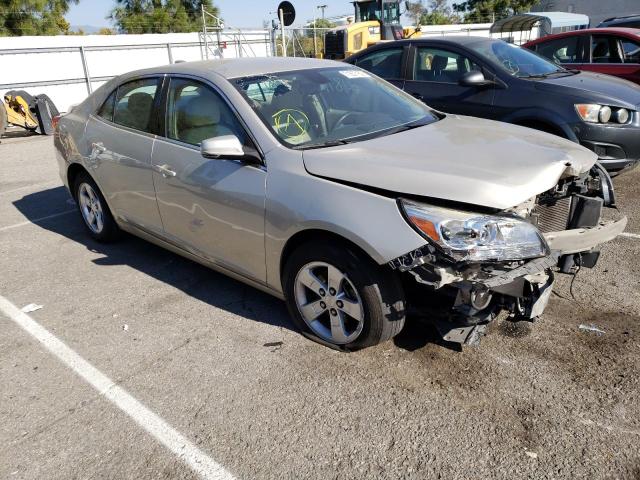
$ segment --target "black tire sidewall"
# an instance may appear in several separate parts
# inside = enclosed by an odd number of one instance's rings
[[[74,189],[74,195],[77,207],[81,217],[84,226],[91,237],[100,242],[110,242],[116,240],[119,235],[119,229],[111,213],[108,205],[101,191],[91,176],[86,173],[80,173],[75,180]],[[87,224],[82,213],[79,198],[79,192],[80,186],[85,183],[90,185],[99,198],[103,213],[103,219],[104,225],[102,231],[99,233],[94,232]]]
[[[378,265],[367,256],[344,244],[318,243],[308,243],[298,248],[291,255],[285,265],[283,283],[288,310],[296,326],[308,337],[324,345],[343,351],[353,351],[381,343],[398,334],[404,325],[405,303],[404,295],[398,279],[389,271]],[[343,272],[355,286],[362,301],[365,314],[363,329],[358,338],[349,344],[337,345],[330,343],[314,334],[302,317],[295,302],[295,278],[300,269],[305,265],[315,261],[329,263]]]

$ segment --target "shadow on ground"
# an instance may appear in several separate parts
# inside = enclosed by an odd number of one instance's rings
[[[40,227],[58,234],[83,245],[90,251],[105,255],[92,261],[101,266],[126,265],[174,287],[188,295],[212,306],[264,323],[297,331],[290,319],[284,303],[258,290],[136,237],[125,233],[118,242],[108,244],[98,243],[87,234],[79,214],[72,213],[44,220],[38,219],[76,208],[66,188],[60,186],[28,195],[14,202],[15,207],[28,219],[37,223]],[[460,345],[442,341],[437,331],[427,319],[409,318],[404,329],[394,340],[396,346],[410,352],[434,343],[451,350],[461,351]]]
[[[210,305],[253,320],[280,327],[296,330],[290,320],[284,303],[269,295],[136,237],[125,233],[118,242],[107,244],[96,242],[86,233],[80,215],[73,213],[44,220],[37,220],[63,211],[73,209],[68,191],[62,186],[27,195],[14,202],[15,207],[28,219],[34,221],[42,228],[58,234],[85,246],[89,250],[104,256],[92,261],[96,264],[103,266],[126,265],[174,287],[194,298]]]

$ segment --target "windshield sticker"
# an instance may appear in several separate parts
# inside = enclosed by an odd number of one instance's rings
[[[360,70],[350,69],[348,70],[341,70],[339,73],[346,77],[350,79],[357,78],[367,78],[371,77],[365,72]]]
[[[309,131],[310,123],[308,116],[303,111],[292,109],[283,109],[272,115],[274,126],[277,133],[283,138],[292,139],[305,135]]]

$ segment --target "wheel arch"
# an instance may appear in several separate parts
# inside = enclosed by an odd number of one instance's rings
[[[306,243],[321,241],[334,242],[347,246],[355,250],[369,258],[377,264],[381,264],[379,258],[377,259],[375,254],[371,253],[371,246],[364,247],[353,240],[345,236],[326,229],[314,227],[298,231],[287,240],[281,254],[279,264],[279,281],[281,285],[284,279],[284,270],[287,262],[293,252],[302,245]]]
[[[75,185],[76,180],[81,173],[85,173],[92,178],[93,177],[82,164],[78,163],[71,163],[67,169],[67,185],[69,186],[69,190],[74,200],[77,200],[76,196]]]
[[[512,122],[517,125],[534,129],[559,136],[563,138],[568,138],[566,132],[560,127],[554,123],[550,122],[550,121],[532,118],[527,119],[523,119]]]

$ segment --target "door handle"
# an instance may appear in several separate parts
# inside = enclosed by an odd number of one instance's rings
[[[105,153],[107,149],[106,148],[102,142],[96,142],[91,144],[92,150],[99,154]]]
[[[168,165],[158,165],[154,167],[156,168],[156,170],[165,178],[173,177],[176,176],[176,172],[170,169]]]

